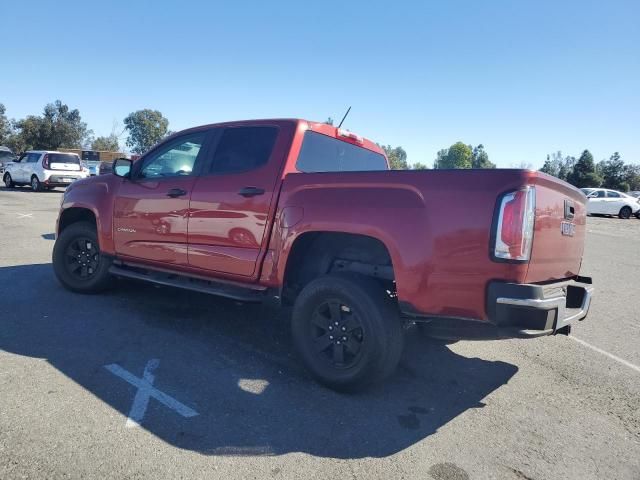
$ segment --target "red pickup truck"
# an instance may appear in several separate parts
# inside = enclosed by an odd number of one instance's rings
[[[355,134],[323,123],[287,119],[232,122],[203,126],[176,133],[133,162],[122,158],[114,162],[113,173],[74,182],[65,192],[59,214],[53,264],[58,280],[71,291],[87,293],[106,289],[116,277],[125,277],[220,295],[247,302],[274,302],[292,306],[292,329],[295,346],[308,369],[321,383],[340,390],[357,390],[392,373],[401,356],[405,324],[423,322],[426,333],[443,340],[521,338],[569,332],[572,322],[586,317],[592,292],[591,278],[579,276],[584,246],[586,214],[584,194],[566,183],[542,173],[524,170],[470,170],[390,171],[383,151],[375,144]]]

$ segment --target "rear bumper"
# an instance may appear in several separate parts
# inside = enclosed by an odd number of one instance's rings
[[[566,328],[574,322],[584,320],[588,313],[593,292],[592,281],[591,277],[577,277],[571,280],[542,285],[530,284],[514,284],[499,282],[492,282],[489,286],[487,294],[487,306],[490,319],[498,328],[510,333],[516,337],[532,337],[552,334]]]
[[[424,327],[428,334],[438,338],[479,340],[513,338],[532,338],[559,333],[568,334],[573,323],[584,320],[588,313],[593,293],[592,281],[590,277],[578,277],[569,280],[542,285],[536,284],[519,284],[495,281],[490,283],[487,289],[487,310],[489,321],[458,318],[430,318]]]

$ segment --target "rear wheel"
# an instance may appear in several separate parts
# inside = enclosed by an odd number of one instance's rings
[[[632,213],[632,209],[628,206],[624,206],[626,207],[622,207],[619,213],[619,218],[624,219],[628,219],[630,218]]]
[[[38,176],[33,175],[31,179],[31,189],[35,192],[41,191],[42,190],[42,186],[41,183],[37,177]]]
[[[54,271],[61,284],[71,291],[82,293],[93,293],[101,291],[109,287],[112,281],[112,277],[109,271],[111,260],[100,253],[96,229],[92,224],[85,222],[79,222],[66,227],[56,241],[53,251],[53,263]]]
[[[14,183],[10,174],[10,173],[6,172],[3,178],[3,179],[6,188],[13,188],[15,187],[15,183]]]
[[[295,345],[306,367],[319,382],[333,389],[341,391],[356,391],[383,379],[394,371],[401,357],[403,346],[403,329],[396,305],[391,301],[383,288],[375,280],[356,275],[327,275],[311,281],[302,291],[295,302],[292,318],[292,332]]]

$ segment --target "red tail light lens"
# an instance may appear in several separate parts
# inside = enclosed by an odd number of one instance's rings
[[[527,186],[523,189],[505,194],[500,201],[495,234],[495,241],[493,254],[496,259],[511,261],[529,261],[533,239],[535,214],[535,188]]]
[[[42,167],[45,169],[49,169],[49,155],[47,154],[45,154],[42,160]]]

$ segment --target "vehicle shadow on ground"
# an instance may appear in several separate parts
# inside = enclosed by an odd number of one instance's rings
[[[384,384],[358,395],[341,395],[317,385],[307,375],[291,350],[286,311],[279,312],[257,305],[242,305],[226,300],[190,292],[124,281],[115,290],[101,295],[88,296],[69,293],[57,284],[49,264],[0,268],[0,284],[5,286],[3,319],[0,323],[0,349],[17,354],[46,359],[52,366],[123,415],[104,422],[116,422],[115,428],[123,428],[137,389],[103,367],[115,363],[140,378],[149,359],[159,359],[154,385],[199,413],[187,419],[152,399],[140,427],[177,447],[211,455],[277,455],[294,452],[341,459],[388,456],[417,443],[468,410],[483,407],[482,399],[506,383],[517,371],[516,365],[460,356],[445,346],[423,338],[415,331],[408,332],[406,353],[396,374]]]

